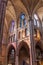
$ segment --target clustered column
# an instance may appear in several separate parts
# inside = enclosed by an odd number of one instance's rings
[[[34,20],[32,19],[32,15],[30,18],[30,45],[31,47],[30,52],[30,56],[33,58],[30,58],[31,62],[31,65],[37,65],[36,60],[36,56],[35,47],[34,36]]]
[[[0,52],[1,62],[0,60],[1,65],[2,65],[2,41],[3,33],[4,23],[5,17],[5,13],[7,2],[7,0],[0,0]]]

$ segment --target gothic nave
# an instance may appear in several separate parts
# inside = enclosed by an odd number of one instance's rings
[[[0,0],[0,65],[43,65],[43,0]]]

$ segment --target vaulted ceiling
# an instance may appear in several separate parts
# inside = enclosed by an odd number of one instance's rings
[[[6,9],[5,18],[4,31],[4,35],[6,32],[6,36],[11,22],[11,20],[13,20],[17,22],[21,12],[24,12],[27,16],[32,15],[35,13],[37,13],[40,19],[42,20],[43,14],[43,0],[8,0],[7,6]]]
[[[6,13],[5,17],[6,21],[4,21],[8,23],[7,27],[9,27],[9,25],[12,19],[16,21],[17,21],[19,17],[21,12],[23,12],[27,15],[31,15],[35,13],[37,13],[41,20],[42,20],[43,13],[42,15],[43,11],[43,0],[8,0],[8,3],[6,9]]]

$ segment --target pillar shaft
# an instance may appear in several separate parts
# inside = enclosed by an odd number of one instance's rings
[[[15,65],[19,65],[18,62],[18,56],[16,54]]]
[[[0,63],[2,63],[2,41],[3,33],[4,23],[5,17],[5,13],[7,2],[7,0],[0,0],[0,55],[1,59]]]
[[[37,65],[36,62],[36,56],[35,47],[34,36],[34,22],[31,16],[30,19],[30,38],[31,44],[30,42],[31,48],[30,50],[31,52],[30,51],[32,59],[31,64],[33,65]]]

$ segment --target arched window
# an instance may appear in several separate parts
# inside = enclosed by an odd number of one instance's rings
[[[10,33],[14,31],[14,29],[15,23],[13,19],[11,22],[10,29]]]
[[[35,18],[34,21],[34,25],[37,26],[37,22]]]
[[[9,42],[12,43],[16,41],[16,37],[15,39],[16,36],[15,31],[16,28],[15,27],[15,21],[13,20],[12,19],[11,24],[9,30]]]
[[[37,15],[35,13],[34,16],[34,25],[38,27],[40,26],[39,20]]]
[[[20,16],[20,27],[22,27],[26,25],[26,23],[25,14],[23,12]]]

